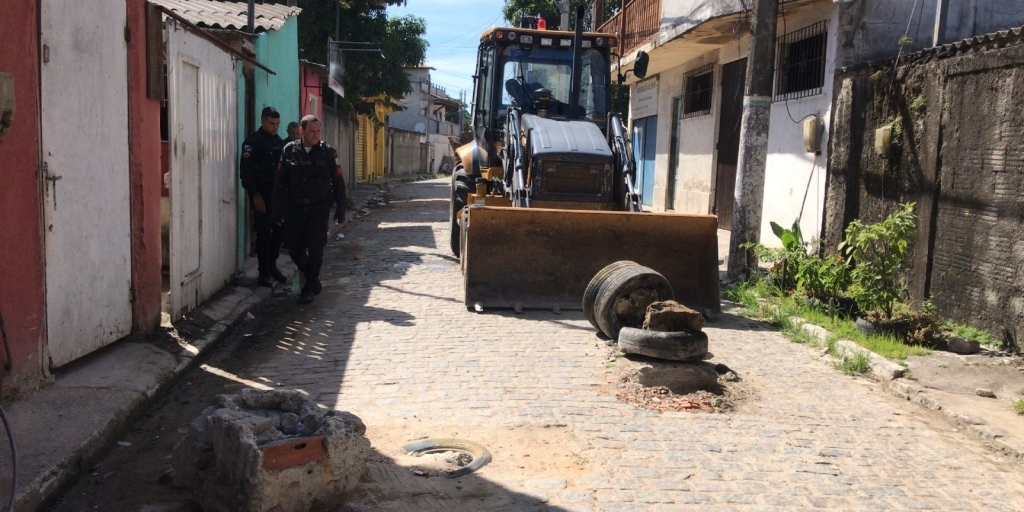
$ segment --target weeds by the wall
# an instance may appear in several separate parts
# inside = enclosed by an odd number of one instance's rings
[[[1012,407],[1015,412],[1020,415],[1024,415],[1024,397],[1022,397],[1017,399],[1012,402]]]

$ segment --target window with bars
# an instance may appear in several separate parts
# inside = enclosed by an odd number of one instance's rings
[[[778,38],[774,101],[778,101],[806,97],[822,93],[824,84],[827,35],[827,22],[823,21]]]
[[[683,118],[687,118],[711,114],[713,90],[714,64],[709,64],[690,71],[684,75]]]

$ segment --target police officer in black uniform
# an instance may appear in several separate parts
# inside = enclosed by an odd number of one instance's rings
[[[339,223],[343,222],[346,203],[346,190],[336,150],[321,140],[321,123],[315,116],[307,115],[300,122],[302,138],[286,145],[274,184],[274,219],[285,224],[289,255],[303,274],[306,282],[298,298],[298,303],[307,305],[323,289],[319,279],[327,237],[331,206],[335,206],[334,220]]]
[[[240,175],[243,186],[249,196],[252,212],[255,235],[255,250],[258,260],[259,275],[258,282],[260,286],[272,287],[271,278],[283,283],[287,280],[276,266],[276,262],[283,240],[282,228],[276,225],[272,216],[274,175],[281,158],[284,142],[277,134],[280,123],[280,115],[276,109],[268,106],[263,109],[261,116],[261,127],[245,139],[243,143],[240,167]]]

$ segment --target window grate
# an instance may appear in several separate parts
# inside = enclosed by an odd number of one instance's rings
[[[683,119],[711,114],[713,92],[714,64],[708,64],[685,73],[684,78]]]
[[[774,101],[802,98],[822,93],[824,84],[827,37],[827,21],[821,21],[805,28],[785,35],[778,38]]]

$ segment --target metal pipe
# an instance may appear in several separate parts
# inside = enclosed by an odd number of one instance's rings
[[[574,34],[574,38],[571,83],[569,103],[570,105],[570,118],[576,119],[579,114],[579,106],[581,93],[582,67],[582,30],[584,10],[584,6],[578,6],[576,14],[576,24]]]
[[[255,29],[254,22],[255,0],[248,0],[247,15],[247,33],[253,34]]]

